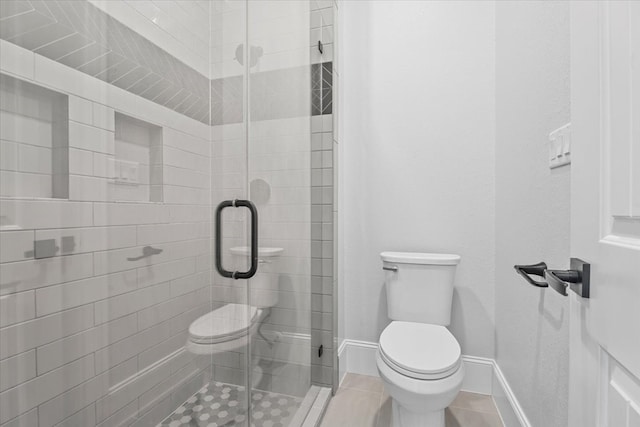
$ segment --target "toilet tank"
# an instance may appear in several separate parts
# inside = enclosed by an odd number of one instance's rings
[[[460,255],[447,254],[396,252],[381,252],[381,257],[385,274],[385,283],[387,298],[388,317],[392,320],[426,323],[446,326],[450,324],[455,271],[460,259]]]
[[[259,308],[267,308],[276,306],[279,301],[279,281],[281,268],[279,262],[284,248],[266,247],[258,247],[258,268],[254,277],[250,279],[250,287],[251,289],[249,301],[250,305]],[[234,247],[229,250],[235,258],[234,268],[241,270],[246,270],[250,262],[250,248],[245,246],[243,247]]]

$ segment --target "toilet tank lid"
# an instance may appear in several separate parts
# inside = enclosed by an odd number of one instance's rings
[[[380,254],[382,261],[404,264],[416,264],[447,265],[456,265],[460,262],[461,256],[454,254],[426,253],[400,252],[383,252]]]

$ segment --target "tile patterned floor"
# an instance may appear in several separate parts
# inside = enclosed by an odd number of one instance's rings
[[[246,426],[246,409],[243,403],[245,399],[245,387],[216,382],[211,382],[191,397],[172,414],[160,423],[157,427],[178,427],[182,426],[207,427],[233,427]],[[251,410],[252,420],[251,427],[287,427],[290,421],[302,402],[302,398],[294,397],[281,394],[254,390],[252,394]]]
[[[379,378],[352,374],[347,374],[337,393],[331,401],[323,419],[321,427],[389,427],[391,423],[391,400]],[[504,427],[491,396],[465,392],[461,392],[455,400],[446,411],[446,427]]]

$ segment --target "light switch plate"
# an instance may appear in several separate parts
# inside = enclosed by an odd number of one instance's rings
[[[566,165],[571,164],[571,130],[570,123],[569,123],[553,131],[549,135],[549,139],[548,143],[549,151],[549,168],[552,169]]]

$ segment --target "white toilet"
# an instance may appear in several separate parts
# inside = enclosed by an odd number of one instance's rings
[[[260,247],[258,251],[258,270],[251,283],[250,304],[234,303],[229,303],[201,316],[190,324],[189,335],[186,345],[187,350],[196,354],[214,354],[229,351],[238,350],[246,345],[259,329],[261,323],[268,317],[270,308],[278,304],[278,282],[279,270],[277,263],[283,252],[283,248],[276,248]],[[238,264],[242,264],[249,255],[249,247],[236,247],[229,250],[237,258]]]
[[[455,269],[460,260],[459,255],[421,253],[382,252],[381,256],[386,274],[385,282],[387,297],[388,316],[392,321],[381,333],[377,354],[377,365],[380,376],[392,399],[393,427],[445,427],[444,410],[455,398],[461,388],[464,375],[460,345],[446,327],[450,321]]]

